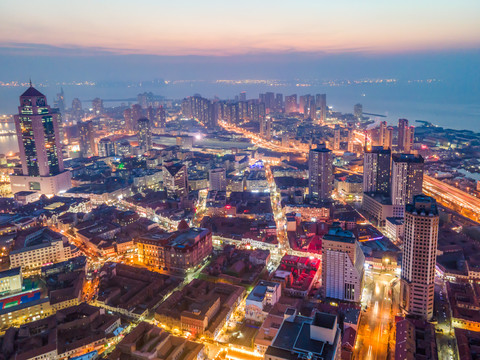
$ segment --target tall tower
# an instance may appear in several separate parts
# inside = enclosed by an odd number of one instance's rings
[[[70,172],[64,172],[64,167],[60,139],[59,125],[51,108],[47,105],[46,97],[31,85],[20,97],[19,114],[14,116],[18,142],[23,176],[11,176],[12,193],[24,190],[38,191],[44,194],[56,194],[71,187]]]
[[[94,142],[95,137],[92,120],[84,122],[78,122],[79,137],[80,143],[80,149],[82,157],[89,157],[95,155],[95,140]]]
[[[315,101],[317,110],[318,109],[320,109],[320,118],[318,119],[321,125],[322,124],[326,121],[327,110],[326,95],[327,94],[318,94],[317,93]]]
[[[333,189],[333,155],[331,150],[327,149],[323,143],[315,149],[310,150],[309,155],[309,195],[312,200],[317,201],[326,201],[330,200]]]
[[[341,136],[341,128],[337,126],[334,130],[334,150],[340,150]]]
[[[376,146],[368,150],[366,148],[364,155],[364,166],[363,187],[363,191],[368,193],[372,192],[385,194],[385,195],[389,194],[390,188],[390,173],[391,153],[391,149],[385,149],[380,146]]]
[[[424,160],[420,155],[406,154],[393,154],[392,159],[392,186],[391,199],[393,205],[401,205],[403,206],[412,202],[414,196],[422,194],[424,164]]]
[[[435,272],[439,222],[439,216],[436,202],[433,198],[422,195],[418,195],[413,198],[413,203],[406,205],[404,245],[402,265],[400,299],[400,305],[408,314],[420,316],[429,321],[433,317],[434,295],[434,276]]]
[[[358,120],[362,120],[363,116],[363,108],[362,104],[358,104],[360,103],[354,105],[354,115],[357,119]]]
[[[152,146],[152,142],[150,125],[150,121],[146,118],[140,118],[137,123],[138,123],[137,127],[138,129],[137,136],[139,145],[142,149],[145,152],[151,150]]]
[[[397,144],[397,148],[398,152],[404,152],[405,141],[407,136],[408,123],[408,119],[399,119],[398,124],[398,131]]]

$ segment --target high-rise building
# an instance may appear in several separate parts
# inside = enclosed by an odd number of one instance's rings
[[[392,174],[391,199],[393,205],[405,205],[412,202],[415,195],[421,195],[422,193],[423,180],[424,160],[420,155],[406,154],[392,154]]]
[[[354,105],[354,115],[357,119],[358,120],[362,120],[363,116],[363,108],[362,104],[358,104],[360,103]]]
[[[103,100],[99,98],[96,98],[92,100],[92,107],[95,114],[98,115],[103,113]]]
[[[74,98],[72,101],[72,111],[77,112],[75,111],[81,112],[83,110],[81,100],[77,98]]]
[[[107,138],[103,138],[99,141],[98,146],[98,155],[101,157],[106,157],[115,156],[115,145],[113,141],[111,139]]]
[[[334,140],[333,149],[336,150],[340,150],[341,136],[341,128],[337,126],[334,130]]]
[[[58,108],[61,113],[64,113],[65,111],[65,100],[63,87],[62,86],[60,93],[57,93],[57,95],[56,99],[54,103],[54,107]]]
[[[407,313],[412,315],[419,316],[427,320],[431,319],[433,315],[434,299],[434,278],[435,274],[439,221],[439,215],[435,199],[422,195],[415,195],[412,202],[406,206],[404,229],[405,229],[404,238],[401,277],[400,302],[401,308]]]
[[[365,149],[364,158],[363,191],[369,193],[382,193],[380,194],[388,195],[390,191],[390,179],[391,157],[391,149],[386,149],[380,146],[370,148],[369,149]]]
[[[244,91],[240,93],[239,100],[242,102],[246,102],[247,98],[246,96],[246,92]]]
[[[95,135],[94,130],[93,123],[92,120],[84,122],[78,122],[79,137],[80,147],[81,156],[87,158],[85,157],[90,157],[95,155]]]
[[[14,116],[23,175],[11,175],[11,181],[12,193],[28,190],[38,191],[43,194],[52,195],[68,190],[71,186],[71,177],[70,172],[64,170],[62,151],[61,147],[59,125],[51,108],[47,104],[46,97],[31,85],[20,97],[19,114]]]
[[[185,197],[188,193],[187,170],[186,166],[179,163],[166,166],[164,165],[162,170],[163,174],[163,183],[169,195],[175,195],[179,197]]]
[[[223,168],[217,168],[209,170],[209,190],[224,191],[226,191],[226,170]]]
[[[334,226],[323,236],[322,243],[322,285],[324,297],[338,299],[343,301],[360,302],[363,288],[364,278],[364,268],[365,258],[358,242],[352,232],[344,230],[339,226]]]
[[[353,128],[349,128],[348,130],[347,147],[348,152],[353,153],[355,150],[355,132]]]
[[[285,99],[285,113],[289,114],[294,113],[298,111],[297,96],[296,94],[292,94],[294,95],[286,96]]]
[[[407,119],[399,119],[398,122],[398,126],[397,147],[397,151],[400,152],[404,152],[405,147],[405,143],[408,136],[407,132],[409,127]]]
[[[312,200],[317,201],[328,201],[331,197],[333,189],[333,155],[331,150],[327,149],[323,143],[315,149],[310,150],[309,155],[309,195]]]
[[[150,151],[152,147],[152,140],[151,133],[150,120],[146,118],[140,118],[137,122],[137,136],[139,145],[142,150],[142,151],[147,152],[145,151]]]
[[[157,114],[156,116],[158,120],[158,127],[162,128],[160,129],[165,129],[166,125],[166,113],[165,109],[162,104],[158,109],[157,107]]]
[[[123,114],[125,126],[125,130],[128,132],[129,132],[133,131],[134,127],[132,115],[132,109],[130,108],[128,108],[124,110]]]
[[[131,108],[132,119],[132,123],[134,127],[132,130],[135,131],[139,130],[138,129],[138,121],[143,115],[143,110],[140,104],[133,104]]]
[[[283,110],[283,94],[279,93],[277,93],[275,99],[275,111],[278,112],[282,112]]]
[[[413,147],[414,141],[414,132],[415,128],[412,126],[410,126],[405,129],[405,135],[403,147],[403,152],[406,153],[411,153]]]
[[[326,120],[327,113],[327,109],[326,94],[317,94],[316,97],[315,101],[316,103],[316,109],[320,109],[320,118],[316,119],[319,120],[320,124],[323,124]]]

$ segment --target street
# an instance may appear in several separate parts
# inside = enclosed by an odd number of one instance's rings
[[[375,271],[367,270],[366,274],[364,291],[362,305],[368,306],[366,311],[362,311],[362,316],[360,321],[354,353],[355,359],[364,359],[368,360],[379,359],[387,359],[388,353],[393,354],[394,350],[395,339],[392,337],[394,328],[394,317],[398,311],[397,304],[399,285],[393,271]],[[392,308],[392,294],[394,298],[394,305]]]

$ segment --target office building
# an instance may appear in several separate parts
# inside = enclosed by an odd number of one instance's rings
[[[84,122],[78,122],[79,139],[80,151],[82,157],[89,157],[94,156],[96,152],[95,149],[95,135],[94,130],[93,123],[91,120]]]
[[[146,118],[140,118],[137,122],[137,136],[139,145],[143,152],[151,151],[152,147],[152,140],[151,133],[150,120]]]
[[[209,172],[209,190],[222,191],[226,191],[226,184],[227,186],[226,177],[226,170],[223,168],[214,168],[216,169],[211,169]]]
[[[46,195],[54,195],[67,190],[71,187],[71,177],[70,172],[64,170],[59,125],[51,108],[47,104],[45,95],[31,86],[20,96],[19,114],[14,116],[22,169],[22,175],[11,175],[11,183],[12,193],[23,191],[36,191]]]
[[[298,316],[295,308],[287,308],[284,315],[284,319],[271,345],[267,348],[264,358],[267,360],[309,360],[307,359],[337,360],[341,360],[341,330],[339,326],[337,316],[332,314],[320,312],[316,312],[313,317]]]
[[[331,150],[327,149],[323,143],[315,149],[310,150],[308,163],[309,167],[309,195],[312,200],[317,201],[328,201],[331,197],[333,189],[333,155]]]
[[[134,130],[134,127],[132,115],[132,109],[130,108],[128,108],[124,110],[123,114],[125,126],[125,130],[126,132],[130,132]]]
[[[323,294],[325,298],[331,298],[345,301],[360,302],[363,288],[364,278],[364,268],[365,258],[360,246],[353,233],[342,229],[338,226],[334,226],[323,236],[322,243],[322,278]]]
[[[433,316],[436,257],[439,225],[439,213],[435,199],[422,195],[415,195],[411,203],[406,206],[404,229],[404,245],[402,263],[400,301],[401,307],[406,313],[417,316],[429,321]]]
[[[405,205],[412,202],[414,196],[422,193],[423,180],[424,160],[420,155],[406,154],[392,154],[392,175],[391,196],[392,204],[404,206]]]
[[[104,138],[99,141],[98,146],[98,156],[101,157],[106,157],[115,156],[115,145],[113,141],[109,138]]]
[[[389,194],[390,190],[390,175],[391,153],[391,149],[385,149],[379,145],[374,147],[365,149],[364,156],[364,161],[363,192],[371,192],[385,194]]]
[[[163,166],[163,184],[166,189],[169,196],[175,195],[179,197],[183,197],[188,194],[187,175],[187,170],[186,165],[178,163],[170,165]]]
[[[341,136],[341,128],[337,126],[334,130],[334,136],[333,149],[336,150],[340,150]]]

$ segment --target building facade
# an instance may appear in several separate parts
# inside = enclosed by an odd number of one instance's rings
[[[434,294],[434,281],[436,262],[436,255],[438,238],[439,216],[437,205],[435,199],[422,195],[418,195],[413,198],[413,203],[406,205],[404,244],[402,266],[401,281],[400,304],[404,311],[409,314],[419,316],[429,321],[433,317]]]
[[[343,230],[339,227],[332,227],[322,239],[322,283],[325,298],[330,298],[354,302],[360,302],[363,288],[364,278],[364,268],[365,258],[360,246],[352,232]]]
[[[376,146],[369,149],[365,149],[364,158],[364,166],[363,189],[364,192],[372,192],[385,194],[389,194],[390,188],[390,173],[391,153],[391,149],[385,149],[380,146]]]
[[[330,200],[333,189],[333,153],[323,145],[320,145],[315,149],[310,150],[309,155],[309,195],[312,200],[317,201],[326,201]]]

